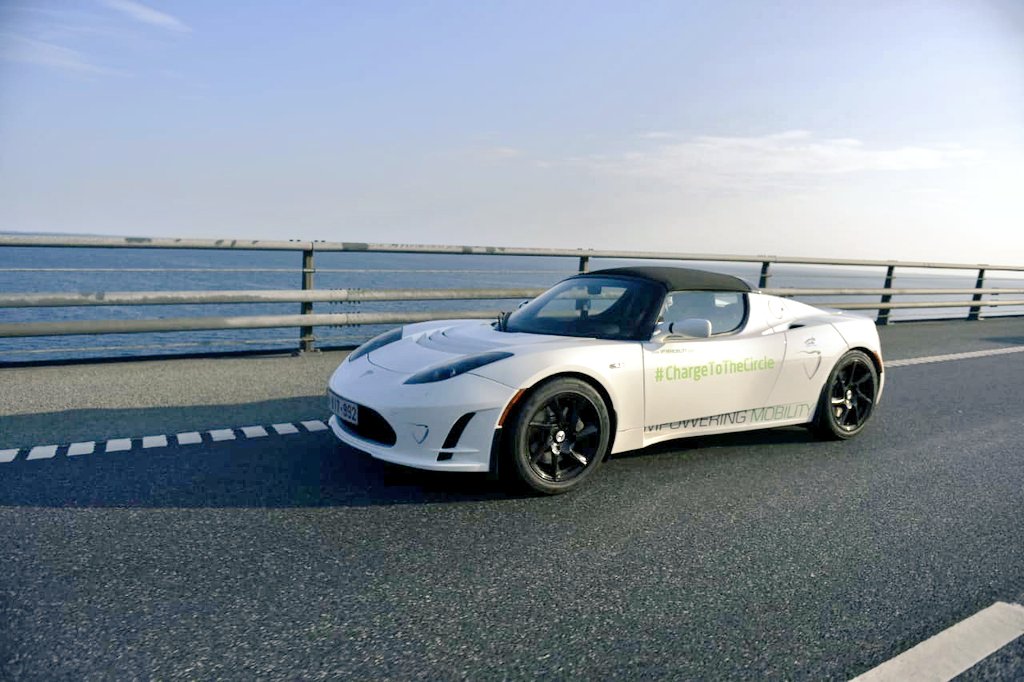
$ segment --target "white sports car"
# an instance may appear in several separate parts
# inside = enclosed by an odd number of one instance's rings
[[[871,320],[752,291],[744,281],[729,275],[672,267],[626,267],[571,276],[499,320],[451,320],[412,324],[381,335],[360,346],[343,361],[329,381],[330,427],[340,440],[381,460],[422,469],[493,473],[538,492],[552,494],[572,490],[591,476],[608,454],[637,449],[668,439],[807,423],[823,437],[846,439],[865,428],[883,388],[883,367],[877,330]]]

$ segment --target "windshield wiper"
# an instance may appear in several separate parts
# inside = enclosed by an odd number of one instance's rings
[[[508,319],[512,312],[499,312],[497,320],[495,324],[498,331],[506,332],[508,329]]]

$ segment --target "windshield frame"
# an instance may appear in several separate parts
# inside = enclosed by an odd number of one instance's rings
[[[539,296],[529,301],[517,310],[508,315],[503,328],[509,333],[524,333],[581,338],[593,338],[605,340],[645,341],[650,339],[667,290],[661,283],[642,278],[617,275],[578,275],[561,281]],[[594,324],[584,326],[579,320],[576,328],[564,322],[540,323],[537,313],[566,290],[580,285],[587,286],[623,286],[626,290],[613,304],[592,318]],[[619,331],[611,331],[612,325],[606,321],[613,318],[618,320],[629,319],[631,324],[625,327],[620,324],[614,325]],[[639,313],[625,318],[627,312]]]

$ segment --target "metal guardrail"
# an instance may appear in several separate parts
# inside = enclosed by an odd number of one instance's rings
[[[510,288],[506,289],[417,289],[383,290],[348,289],[302,290],[254,290],[111,292],[0,294],[0,308],[101,306],[106,305],[150,305],[205,304],[317,302],[343,303],[348,302],[449,300],[495,300],[534,297],[543,292],[543,288]]]
[[[207,291],[148,291],[68,293],[64,292],[0,294],[0,308],[73,307],[91,306],[268,303],[302,303],[325,302],[334,303],[392,301],[462,300],[497,300],[531,298],[543,293],[544,288],[510,288],[506,289],[410,289],[388,290],[344,289],[305,290],[229,290]],[[1024,294],[1024,288],[948,289],[822,288],[763,288],[763,293],[786,297],[836,295],[973,295]],[[926,307],[966,307],[968,302],[930,302]],[[999,302],[987,301],[985,306],[1020,305],[1020,301]],[[822,304],[828,307],[841,307],[854,304],[838,302]],[[880,304],[864,304],[866,309],[876,309]],[[889,309],[912,305],[890,304]]]
[[[289,327],[300,327],[299,348],[306,351],[315,349],[314,326],[398,324],[438,319],[457,319],[493,316],[497,311],[433,311],[357,313],[314,313],[313,304],[319,302],[500,300],[530,298],[544,290],[537,288],[478,289],[404,289],[382,290],[350,289],[314,289],[316,252],[337,252],[564,257],[578,258],[578,271],[587,272],[591,258],[749,263],[760,264],[759,288],[766,293],[783,296],[880,296],[879,302],[828,302],[815,305],[852,310],[878,310],[877,324],[888,324],[890,310],[918,308],[969,308],[967,319],[978,320],[983,307],[1024,306],[1024,300],[995,299],[991,296],[1024,295],[1024,288],[993,288],[985,286],[986,272],[1024,272],[1024,266],[951,263],[944,262],[868,260],[633,251],[386,244],[345,242],[173,239],[0,235],[0,247],[135,249],[187,249],[301,252],[300,290],[138,291],[69,293],[0,293],[0,308],[29,308],[83,306],[266,303],[300,303],[299,315],[206,316],[151,319],[0,323],[0,337],[59,336],[82,334],[134,333]],[[768,288],[772,264],[885,267],[885,286],[878,288]],[[976,271],[974,288],[894,288],[892,284],[896,267]],[[971,301],[893,301],[893,296],[970,295]],[[111,271],[107,268],[18,268],[5,270],[81,272]],[[266,272],[258,268],[171,268],[167,271],[197,271]],[[123,271],[156,271],[162,269],[126,267]]]
[[[221,316],[188,317],[133,320],[97,320],[0,324],[0,337],[57,336],[97,334],[147,333],[238,329],[260,329],[290,327],[338,326],[384,324],[402,324],[440,319],[470,319],[494,316],[494,311],[450,311],[441,313],[433,312],[368,313],[304,313],[295,315]]]

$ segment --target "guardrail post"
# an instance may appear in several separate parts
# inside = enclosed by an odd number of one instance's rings
[[[758,288],[761,289],[766,288],[768,280],[771,275],[769,271],[771,263],[770,261],[764,261],[761,265]]]
[[[303,250],[301,287],[303,291],[313,290],[315,269],[314,256],[314,246],[311,241],[310,248]],[[299,352],[312,352],[315,348],[314,328],[310,326],[300,326]],[[313,315],[313,302],[301,302],[300,315]]]
[[[970,321],[976,321],[980,319],[981,305],[971,305],[967,319]],[[985,268],[981,268],[978,272],[975,289],[982,289],[984,285]],[[982,293],[975,293],[972,297],[972,302],[978,304],[982,299]]]
[[[581,256],[579,259],[579,273],[587,273],[589,270],[589,256]]]
[[[878,315],[876,321],[876,325],[883,326],[889,324],[890,310],[890,308],[879,308]],[[885,289],[891,289],[892,285],[895,266],[889,265],[887,268],[884,286]],[[880,302],[883,306],[891,302],[892,294],[883,294]]]

